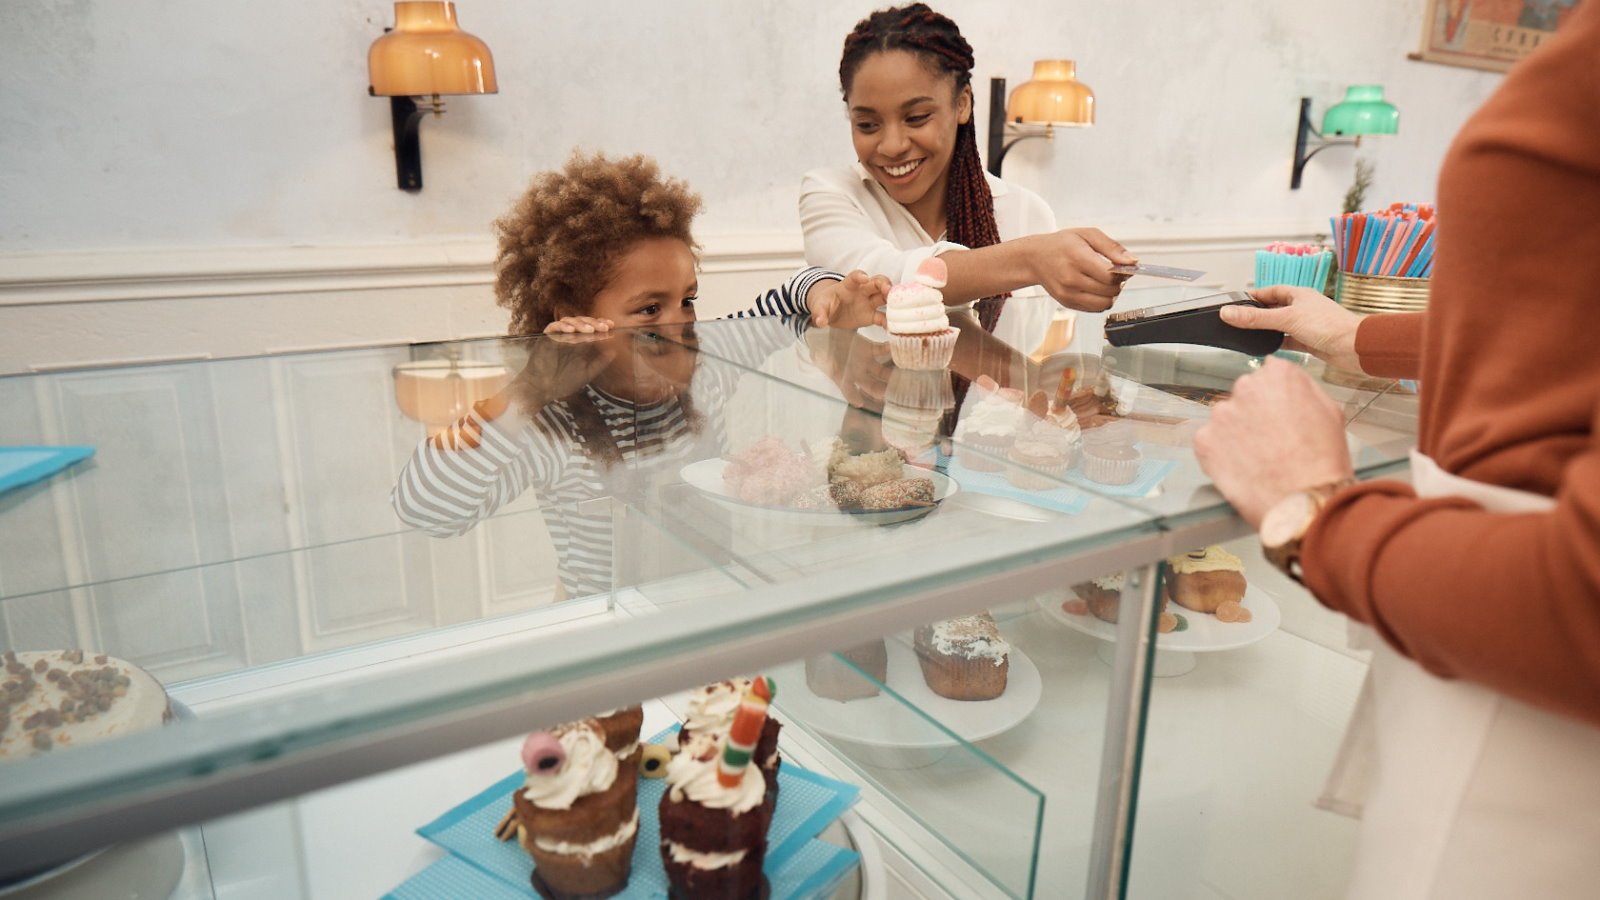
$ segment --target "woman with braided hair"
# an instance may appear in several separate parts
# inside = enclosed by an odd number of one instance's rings
[[[961,304],[976,300],[981,324],[1025,352],[1042,340],[1054,306],[1040,298],[1006,306],[1006,297],[1037,294],[1036,284],[1066,307],[1094,312],[1109,309],[1126,277],[1113,274],[1110,266],[1136,261],[1123,246],[1093,228],[1057,230],[1053,213],[1038,195],[985,173],[980,159],[973,119],[972,50],[953,21],[920,3],[875,12],[857,24],[845,40],[839,73],[858,163],[849,168],[815,170],[804,177],[799,205],[808,263],[840,271],[859,269],[903,282],[928,256],[939,255],[949,267],[946,302]]]

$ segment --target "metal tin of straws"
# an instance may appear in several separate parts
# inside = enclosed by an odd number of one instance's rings
[[[1357,274],[1340,271],[1334,297],[1340,304],[1355,312],[1362,313],[1418,312],[1426,309],[1431,279]]]

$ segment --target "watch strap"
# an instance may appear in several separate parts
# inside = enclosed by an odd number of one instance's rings
[[[1297,492],[1311,498],[1315,512],[1289,540],[1277,546],[1263,545],[1263,553],[1267,560],[1297,583],[1304,584],[1301,560],[1304,539],[1316,518],[1335,494],[1356,483],[1356,478],[1349,477],[1319,485]]]

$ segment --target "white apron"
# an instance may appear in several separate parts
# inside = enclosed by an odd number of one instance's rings
[[[1472,682],[1439,679],[1387,646],[1366,626],[1352,625],[1352,643],[1374,650],[1371,667],[1319,806],[1362,818],[1357,857],[1347,897],[1429,900],[1483,898],[1537,898],[1541,900],[1600,897],[1600,729],[1527,706]],[[1419,497],[1458,496],[1475,501],[1493,513],[1545,512],[1555,504],[1551,498],[1460,478],[1443,471],[1428,456],[1412,452],[1413,483]]]

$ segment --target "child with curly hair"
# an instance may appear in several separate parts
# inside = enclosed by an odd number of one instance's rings
[[[855,272],[846,277],[815,268],[803,269],[732,317],[772,316],[771,325],[696,330],[697,267],[690,225],[701,203],[682,181],[663,177],[654,162],[640,155],[621,159],[575,154],[561,170],[541,173],[508,214],[495,223],[499,241],[495,288],[498,303],[511,311],[511,334],[544,337],[519,343],[529,362],[509,387],[445,431],[423,442],[399,477],[391,499],[402,521],[437,536],[460,535],[533,487],[560,560],[561,585],[566,596],[588,596],[613,587],[611,514],[579,511],[582,501],[611,495],[644,504],[688,462],[721,456],[727,450],[721,409],[739,374],[796,341],[811,325],[855,328],[878,321],[889,281]]]

